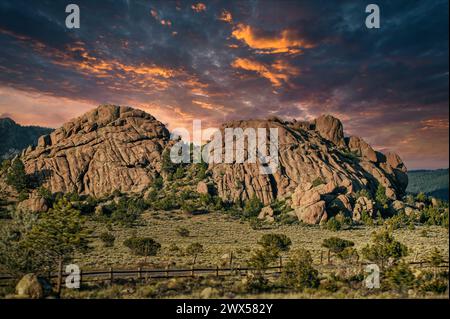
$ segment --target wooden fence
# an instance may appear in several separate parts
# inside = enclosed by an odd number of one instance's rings
[[[131,280],[146,281],[150,279],[155,279],[181,277],[216,276],[216,277],[225,276],[240,276],[256,270],[255,268],[238,266],[234,267],[231,265],[227,267],[217,267],[194,268],[171,268],[169,267],[157,269],[144,268],[140,266],[133,269],[117,269],[111,268],[104,270],[90,270],[86,271],[80,270],[80,284],[99,282],[112,283],[119,280]],[[362,262],[351,264],[332,264],[329,259],[327,263],[317,265],[319,269],[331,271],[338,269],[346,269],[362,267],[371,263]],[[449,268],[449,264],[446,260],[438,266],[431,266],[428,261],[417,261],[408,263],[413,267],[426,268],[432,267],[435,268]],[[282,271],[284,267],[283,258],[279,258],[278,264],[264,269],[266,275],[279,275]],[[52,282],[65,281],[65,277],[69,274],[61,274],[57,272],[51,272],[45,277]],[[0,285],[5,285],[9,282],[17,279],[11,276],[0,274]]]

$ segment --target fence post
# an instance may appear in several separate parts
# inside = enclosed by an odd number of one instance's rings
[[[218,278],[219,274],[219,267],[220,266],[216,265],[216,275]]]
[[[328,264],[331,264],[331,254],[330,250],[328,250],[327,259]]]
[[[111,286],[113,284],[114,276],[113,269],[114,268],[110,267],[110,277],[109,275],[110,279],[109,277],[110,281]]]
[[[195,273],[194,266],[193,264],[191,267],[191,276],[194,277],[195,277]]]
[[[58,269],[57,286],[57,296],[59,297],[61,293],[62,283],[63,264],[63,260],[61,257],[58,262]]]
[[[282,262],[282,257],[280,254],[279,259],[279,271],[281,274],[283,265]]]
[[[165,277],[168,278],[169,276],[169,269],[170,265],[168,263],[165,268]]]
[[[138,280],[142,279],[142,267],[140,266],[139,265],[137,273],[138,275]]]

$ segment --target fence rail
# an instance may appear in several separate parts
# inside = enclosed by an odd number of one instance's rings
[[[92,270],[80,272],[80,283],[97,282],[108,282],[112,284],[115,280],[132,280],[130,279],[142,280],[181,277],[193,277],[205,275],[213,275],[218,277],[222,276],[241,275],[245,275],[249,272],[257,270],[257,268],[236,266],[224,267],[215,266],[217,267],[192,268],[170,268],[146,269],[142,267],[138,267],[133,269],[116,269],[112,268],[105,270]],[[449,268],[449,261],[444,261],[438,266],[433,266],[427,261],[413,261],[408,264],[422,268]],[[281,257],[278,265],[265,268],[264,270],[267,275],[273,275],[280,274],[284,267]],[[328,263],[317,265],[326,269],[336,269],[341,268],[348,269],[350,265]],[[51,281],[57,279],[65,280],[68,274],[62,274],[62,276],[57,272],[51,272],[45,277]],[[18,280],[13,276],[4,274],[0,274],[0,286],[13,280]],[[371,263],[364,262],[360,262],[350,266],[357,267],[362,267]]]

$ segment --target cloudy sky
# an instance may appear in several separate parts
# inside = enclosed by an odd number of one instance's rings
[[[1,0],[0,5],[0,117],[11,117],[19,123],[56,127],[100,104],[109,103],[138,107],[152,114],[171,128],[192,126],[192,119],[202,119],[204,129],[235,118],[263,118],[274,115],[288,119],[310,119],[327,112],[340,118],[348,135],[362,136],[377,149],[394,151],[400,154],[410,169],[449,167],[448,0],[408,1],[375,1],[381,9],[381,29],[366,29],[365,22],[367,1],[174,1],[94,0],[51,1]],[[78,3],[81,13],[81,29],[67,29],[65,8],[68,3]]]

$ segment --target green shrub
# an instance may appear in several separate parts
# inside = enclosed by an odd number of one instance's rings
[[[161,190],[163,188],[164,184],[163,178],[161,176],[157,176],[159,177],[156,177],[153,181],[152,187],[156,190]]]
[[[324,247],[328,249],[332,252],[336,254],[341,252],[345,249],[349,247],[353,247],[354,246],[354,242],[336,237],[329,237],[331,238],[324,239],[322,245]]]
[[[319,186],[320,185],[325,184],[325,181],[320,177],[316,178],[312,183],[312,186],[315,187]]]
[[[183,227],[178,227],[176,231],[179,236],[184,237],[189,237],[190,233],[190,232],[187,228]]]
[[[113,247],[114,245],[115,240],[115,236],[112,234],[108,232],[102,232],[99,237],[100,239],[103,243],[105,247]]]
[[[390,232],[386,230],[382,230],[381,232],[373,234],[372,245],[367,244],[362,250],[363,256],[368,260],[375,263],[380,264],[382,269],[386,262],[391,258],[396,261],[403,257],[407,255],[408,250],[406,246],[396,240]]]
[[[291,287],[300,290],[307,288],[317,288],[319,285],[319,274],[317,270],[313,267],[312,263],[313,263],[311,255],[309,251],[303,249],[299,249],[293,253],[290,257],[288,262],[286,263],[282,273],[281,280],[287,287]]]
[[[325,224],[324,228],[333,231],[338,231],[342,229],[342,223],[335,218],[333,217],[331,217]]]
[[[255,196],[246,202],[243,212],[244,217],[250,218],[253,217],[257,217],[263,207],[263,205],[261,201]]]
[[[390,289],[394,290],[400,293],[405,293],[409,289],[413,287],[415,282],[415,277],[413,273],[408,264],[402,262],[387,269],[386,273],[385,278],[387,285]]]
[[[416,197],[416,201],[420,202],[424,202],[424,204],[427,200],[427,196],[422,192],[418,193]]]
[[[29,185],[29,180],[27,176],[25,171],[25,167],[22,161],[18,158],[11,163],[11,166],[7,172],[6,177],[6,183],[11,186],[15,188],[16,191],[20,193],[26,191]]]
[[[288,252],[292,243],[291,239],[287,236],[283,234],[275,234],[271,233],[273,234],[264,234],[260,239],[258,242],[259,245],[263,247],[263,249],[269,250],[273,250],[277,252]]]
[[[364,188],[360,190],[355,193],[355,199],[357,199],[361,197],[365,197],[369,199],[372,199],[372,195],[370,193],[367,189]]]
[[[112,213],[110,213],[110,221],[121,224],[128,227],[133,225],[140,216],[145,209],[146,205],[142,199],[129,199],[125,197],[121,197],[117,204],[112,204],[104,208]]]
[[[161,247],[161,245],[153,239],[149,237],[133,237],[126,239],[123,244],[132,251],[135,255],[144,256],[154,256],[157,254]]]
[[[202,244],[195,242],[196,243],[191,243],[186,249],[186,253],[192,256],[193,256],[193,265],[195,265],[198,255],[201,255],[199,254],[203,253],[204,249]]]
[[[376,191],[375,198],[376,203],[380,209],[386,210],[388,207],[388,200],[389,200],[386,194],[386,188],[382,185],[380,184],[379,183]]]
[[[184,177],[185,171],[183,167],[182,166],[178,166],[174,174],[173,173],[173,177],[175,180],[182,179]]]

